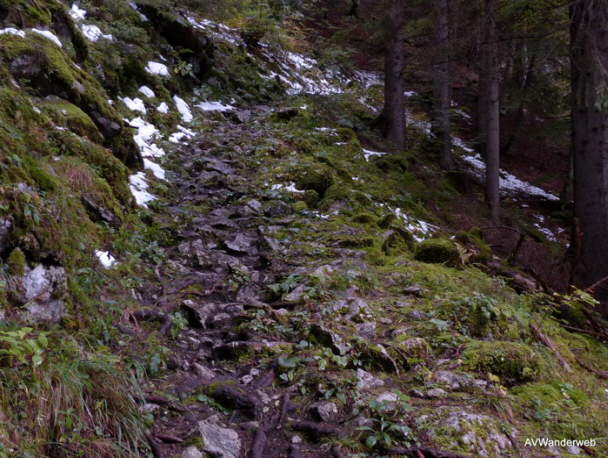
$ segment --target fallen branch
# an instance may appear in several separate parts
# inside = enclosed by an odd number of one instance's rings
[[[164,453],[160,447],[151,437],[152,436],[146,436],[146,438],[150,447],[151,451],[155,458],[165,458],[165,457]]]
[[[608,372],[595,369],[588,364],[584,362],[577,358],[575,358],[576,362],[584,368],[589,371],[593,373],[599,377],[604,379],[608,379]]]
[[[294,430],[301,431],[310,434],[314,438],[318,440],[324,437],[331,436],[339,437],[342,436],[342,431],[338,428],[334,426],[326,424],[307,421],[294,421],[290,424]]]
[[[164,443],[169,443],[173,444],[182,443],[184,442],[184,440],[176,436],[168,434],[159,433],[153,435],[159,440]]]
[[[575,327],[569,325],[563,324],[560,323],[563,328],[570,331],[587,334],[602,339],[608,339],[608,335],[593,331]]]
[[[552,351],[564,369],[568,372],[572,372],[571,368],[562,356],[553,345],[549,337],[541,333],[538,327],[530,323],[530,327],[534,332],[539,340]]]

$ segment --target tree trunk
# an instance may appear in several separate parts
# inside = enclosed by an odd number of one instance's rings
[[[447,0],[435,0],[435,44],[438,51],[435,65],[434,66],[434,99],[435,109],[434,130],[438,141],[440,162],[442,168],[447,169],[451,168],[453,164],[449,114],[450,104],[449,67],[448,42],[449,38],[448,19],[448,9]]]
[[[582,286],[588,286],[608,275],[608,116],[606,87],[605,83],[608,74],[608,5],[604,0],[577,0],[571,7],[571,40],[572,106],[572,130],[574,174],[575,215],[579,222],[581,233],[581,242]],[[606,299],[608,294],[604,293],[606,285],[602,285],[596,292],[598,299]]]
[[[512,147],[517,137],[524,120],[525,108],[525,101],[521,101],[517,109],[514,119],[513,127],[508,140],[501,153],[505,155],[509,154]],[[531,86],[533,79],[536,55],[533,53],[523,78],[522,90],[525,98],[525,93]]]
[[[477,129],[478,145],[481,156],[485,159],[487,155],[486,147],[487,135],[487,120],[488,78],[487,71],[488,67],[487,60],[487,50],[485,44],[485,24],[483,24],[483,32],[480,37],[479,44],[479,50],[480,54],[479,59],[479,78],[478,83],[477,116]]]
[[[398,26],[391,38],[386,47],[385,64],[385,97],[383,110],[377,122],[384,136],[392,142],[397,148],[401,150],[405,149],[406,143],[406,131],[405,98],[404,93],[405,89],[404,76],[405,61],[404,36],[402,27]]]
[[[499,91],[500,87],[498,65],[499,67],[495,11],[495,0],[486,0],[485,35],[484,49],[487,80],[487,97],[485,106],[486,118],[486,201],[489,207],[491,220],[495,223],[499,223],[500,215],[499,178],[499,158],[500,154],[499,135]]]

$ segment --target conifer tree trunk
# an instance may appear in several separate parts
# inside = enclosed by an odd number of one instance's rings
[[[385,137],[392,142],[398,149],[405,150],[406,142],[406,131],[405,98],[404,94],[405,90],[404,75],[405,61],[404,38],[402,27],[398,26],[386,46],[385,57],[385,88],[384,107],[380,117],[380,126]]]
[[[606,84],[608,76],[608,0],[576,0],[571,6],[571,22],[572,130],[574,173],[575,216],[580,223],[581,241],[582,286],[588,286],[608,275],[608,92]],[[602,300],[608,297],[605,291],[595,295]]]
[[[499,92],[500,86],[498,66],[499,62],[495,10],[495,0],[486,0],[486,8],[484,21],[485,25],[485,38],[482,49],[484,55],[483,62],[486,66],[485,70],[487,87],[485,105],[485,131],[486,137],[485,141],[486,157],[486,201],[490,210],[490,218],[494,223],[498,223],[500,218],[499,177],[499,161],[500,155],[499,132]]]
[[[435,41],[437,50],[438,50],[433,74],[434,82],[435,125],[434,126],[435,134],[438,140],[440,164],[444,169],[451,168],[453,164],[449,114],[450,102],[449,69],[449,58],[447,45],[449,39],[448,16],[448,7],[447,0],[435,0]]]

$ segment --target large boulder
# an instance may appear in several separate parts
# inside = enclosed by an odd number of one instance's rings
[[[217,414],[208,419],[198,423],[198,425],[202,440],[202,446],[203,450],[212,456],[219,458],[239,458],[240,456],[242,445],[240,438],[237,432],[231,429],[225,428],[219,421]]]

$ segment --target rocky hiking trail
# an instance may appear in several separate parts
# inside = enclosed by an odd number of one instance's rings
[[[456,457],[461,455],[419,444],[445,422],[473,442],[473,456],[517,450],[516,440],[501,432],[496,418],[462,409],[472,391],[477,396],[494,392],[491,383],[450,372],[461,364],[456,360],[464,345],[446,351],[446,358],[433,363],[428,342],[416,334],[416,321],[425,323],[432,314],[419,309],[427,292],[415,284],[403,290],[396,275],[383,279],[398,289],[398,295],[370,282],[365,272],[373,269],[353,237],[362,230],[345,225],[329,226],[343,204],[338,200],[324,216],[314,212],[296,214],[288,204],[264,190],[257,170],[261,160],[254,145],[275,140],[268,121],[290,111],[258,105],[206,121],[205,133],[172,151],[174,196],[156,216],[175,225],[176,246],[169,250],[167,262],[155,272],[159,282],[140,291],[142,304],[148,307],[128,315],[131,328],[122,330],[146,345],[157,338],[166,348],[167,374],[145,385],[142,409],[154,420],[149,441],[155,457],[338,457],[357,456],[349,451],[348,445],[367,434],[369,447],[384,439],[383,451],[358,456]],[[314,263],[302,244],[283,235],[296,234],[306,227],[318,241],[328,234],[351,237],[333,243],[330,253]],[[333,280],[341,284],[314,299],[315,292],[304,279],[307,275],[322,283]],[[414,436],[411,422],[423,414],[429,424]],[[168,314],[178,311],[188,322],[177,325]],[[427,379],[429,391],[409,390]],[[437,369],[430,379],[424,364]],[[320,243],[311,243],[317,251],[327,249]],[[381,307],[371,308],[368,301],[379,301]],[[390,242],[395,235],[389,230],[384,236]],[[486,431],[478,438],[473,430],[481,428]],[[451,400],[449,390],[458,394]],[[269,296],[270,289],[281,293]]]
[[[261,302],[261,293],[266,285],[300,270],[297,259],[280,260],[275,253],[281,250],[280,243],[271,237],[274,231],[293,222],[291,207],[280,200],[261,203],[252,176],[257,172],[244,163],[245,147],[266,134],[253,120],[271,115],[269,107],[255,107],[240,113],[251,121],[244,123],[226,123],[214,128],[212,135],[193,140],[173,153],[179,157],[184,173],[175,181],[176,199],[167,205],[170,218],[183,219],[185,210],[198,205],[206,206],[208,213],[193,213],[178,231],[179,244],[167,262],[178,271],[167,280],[161,272],[163,283],[161,294],[151,289],[144,301],[158,307],[152,312],[142,314],[141,319],[155,318],[161,320],[161,331],[169,331],[170,322],[164,318],[165,314],[178,308],[187,317],[189,328],[180,333],[169,360],[176,371],[166,378],[158,381],[146,397],[146,408],[155,416],[151,445],[156,457],[168,457],[182,449],[182,443],[202,434],[202,449],[211,456],[236,457],[328,456],[328,450],[318,444],[304,443],[296,431],[310,432],[314,435],[340,437],[343,427],[336,423],[316,423],[306,416],[292,416],[295,406],[290,401],[290,389],[274,387],[280,374],[276,366],[260,367],[254,355],[294,343],[278,341],[271,336],[240,329],[238,325],[255,317],[249,311],[260,312],[270,321],[286,322],[288,313],[285,307],[292,308],[298,303],[273,305]],[[203,455],[191,446],[183,455],[192,458]],[[201,402],[185,405],[180,401],[193,396]],[[231,414],[219,415],[210,405],[229,410]],[[294,431],[286,432],[287,421]],[[241,196],[249,196],[245,201],[237,202]]]

